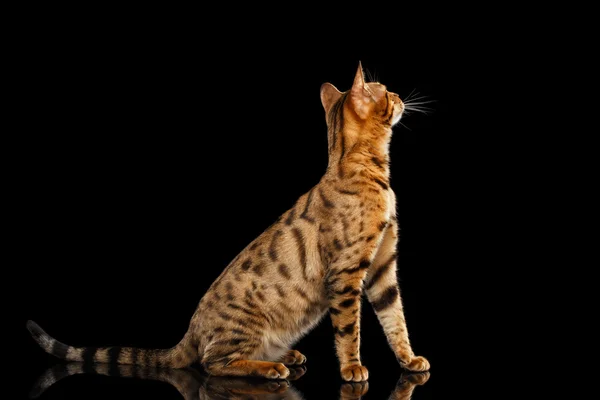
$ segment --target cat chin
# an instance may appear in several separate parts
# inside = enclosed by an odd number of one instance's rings
[[[392,119],[391,126],[393,126],[397,124],[401,120],[402,114],[400,114],[398,115]]]

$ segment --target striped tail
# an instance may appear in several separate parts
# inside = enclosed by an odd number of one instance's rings
[[[34,339],[46,352],[64,360],[88,363],[103,363],[133,365],[147,367],[185,368],[197,360],[198,354],[193,342],[191,333],[188,331],[177,345],[169,349],[143,349],[128,347],[75,347],[67,345],[51,337],[33,321],[28,321],[26,326]]]
[[[54,366],[45,371],[38,379],[30,392],[29,397],[31,399],[39,397],[44,391],[57,382],[72,375],[83,374],[93,374],[124,378],[135,378],[139,379],[160,381],[168,383],[175,387],[186,400],[198,399],[198,390],[204,382],[206,378],[197,371],[191,368],[181,369],[151,368],[145,368],[132,365],[121,365],[99,364],[91,365],[79,362],[61,363]]]

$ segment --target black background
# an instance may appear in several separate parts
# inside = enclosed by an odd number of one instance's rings
[[[488,106],[497,101],[496,92],[506,81],[488,71],[489,62],[505,62],[494,52],[485,52],[470,42],[473,37],[443,27],[425,13],[398,17],[394,24],[376,30],[323,20],[314,22],[313,37],[306,37],[307,26],[290,36],[281,36],[281,27],[251,27],[231,32],[225,28],[196,28],[195,24],[160,23],[142,18],[84,18],[41,24],[24,35],[27,45],[20,47],[14,60],[17,89],[12,103],[17,117],[13,197],[17,223],[11,236],[18,258],[13,264],[20,295],[16,308],[18,329],[19,393],[26,395],[37,376],[56,362],[35,345],[25,329],[25,320],[34,319],[52,336],[72,345],[127,345],[155,348],[170,347],[181,338],[201,296],[232,258],[319,180],[327,165],[326,125],[318,91],[322,83],[330,82],[343,92],[350,88],[359,60],[367,73],[404,98],[414,91],[432,101],[430,114],[411,114],[395,127],[391,147],[391,185],[397,195],[402,238],[399,245],[399,276],[409,331],[415,352],[428,358],[432,364],[431,381],[415,391],[414,399],[431,399],[436,385],[436,366],[444,364],[440,347],[461,328],[448,322],[458,298],[466,296],[462,289],[449,298],[450,286],[460,277],[469,258],[461,252],[481,238],[464,225],[477,225],[477,208],[490,195],[483,186],[492,173],[471,166],[490,155],[495,139],[479,135],[489,124]],[[336,398],[341,384],[329,318],[296,345],[308,357],[307,375],[293,385],[307,398]],[[387,398],[402,373],[368,302],[363,303],[362,358],[371,373],[368,399]],[[153,396],[178,396],[169,386],[96,377],[78,377],[62,382],[45,394],[46,398]]]

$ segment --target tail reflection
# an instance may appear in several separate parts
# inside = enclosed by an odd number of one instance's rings
[[[422,373],[406,373],[402,374],[396,385],[396,387],[389,397],[389,400],[410,400],[416,386],[422,385],[426,383],[430,376],[430,372],[424,372]],[[360,400],[367,392],[369,388],[368,382],[344,383],[340,389],[340,400]]]
[[[292,400],[302,400],[302,397],[297,390],[290,386],[290,382],[283,380],[263,380],[254,378],[210,377],[192,368],[178,369],[141,368],[136,366],[126,365],[113,366],[106,364],[96,364],[90,365],[77,362],[58,364],[45,371],[39,378],[30,392],[30,398],[37,398],[51,386],[60,380],[73,375],[84,373],[117,377],[134,378],[160,381],[168,383],[176,388],[185,400],[236,399],[271,400],[277,399]],[[293,370],[288,380],[296,380],[306,372],[306,367],[300,367]]]

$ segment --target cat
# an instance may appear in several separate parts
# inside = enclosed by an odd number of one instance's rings
[[[393,126],[399,122],[406,108],[400,97],[378,82],[366,82],[360,62],[352,86],[347,92],[340,92],[332,83],[324,83],[319,91],[327,125],[329,162],[322,179],[241,252],[215,280],[200,301],[182,340],[173,348],[156,350],[124,347],[80,348],[66,345],[49,336],[33,321],[27,321],[27,327],[35,340],[47,352],[65,360],[180,368],[199,362],[209,374],[216,376],[250,376],[284,380],[290,373],[288,366],[305,364],[306,357],[290,347],[315,327],[328,312],[334,325],[336,350],[342,378],[346,381],[367,381],[369,374],[360,357],[360,318],[361,296],[365,293],[383,328],[389,344],[401,366],[408,371],[427,371],[431,366],[426,358],[415,355],[410,345],[397,278],[397,257],[398,225],[395,194],[390,187],[389,149]]]
[[[30,399],[38,398],[53,385],[62,380],[71,376],[84,374],[165,382],[173,386],[185,400],[222,399],[274,399],[301,400],[302,396],[289,383],[302,376],[303,372],[286,380],[259,380],[251,378],[206,376],[193,368],[172,369],[168,368],[143,368],[133,365],[120,365],[96,364],[92,366],[79,362],[59,363],[43,372],[36,381],[29,395]],[[295,369],[302,372],[306,368],[302,366]]]

